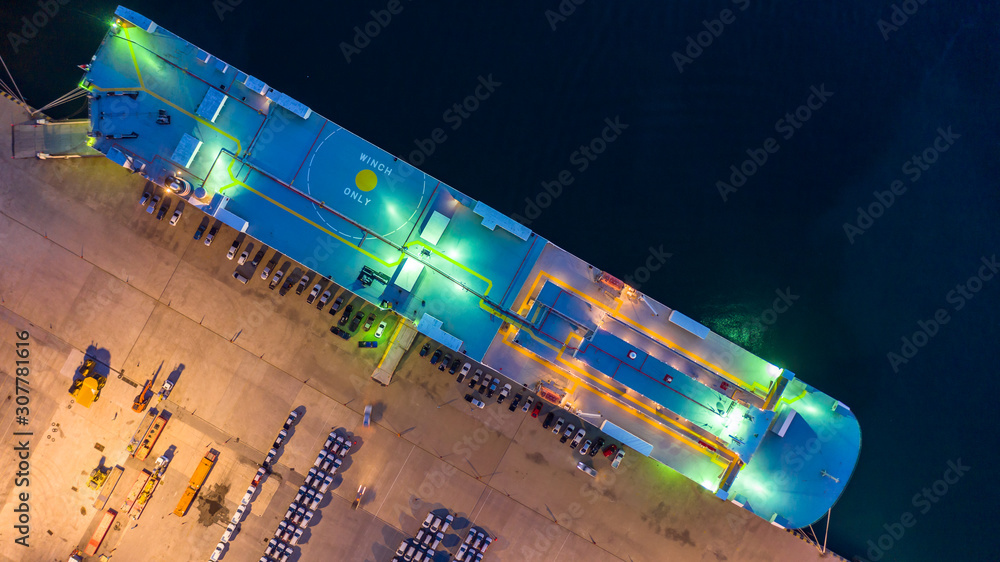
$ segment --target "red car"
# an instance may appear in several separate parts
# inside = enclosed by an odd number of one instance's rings
[[[618,450],[618,445],[612,444],[605,448],[603,453],[605,457],[611,457],[616,454]]]
[[[534,408],[531,413],[531,417],[536,418],[537,418],[542,408],[542,404],[540,400]]]

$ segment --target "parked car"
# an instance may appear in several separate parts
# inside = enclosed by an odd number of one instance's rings
[[[377,327],[375,332],[374,337],[378,338],[381,337],[387,325],[386,321],[381,321]]]
[[[155,195],[146,210],[147,214],[153,214],[156,207],[159,203],[161,198],[160,195]]]
[[[446,353],[442,361],[438,367],[438,370],[443,372],[449,365],[451,361],[451,357],[450,353]]]
[[[596,478],[597,474],[596,470],[588,466],[581,461],[577,463],[577,468],[592,477]]]
[[[204,245],[210,246],[214,240],[215,235],[219,232],[219,226],[214,226],[209,232],[205,239]]]
[[[227,527],[223,534],[221,538],[222,543],[228,542],[231,538],[237,527],[237,525],[230,523]]]
[[[430,361],[431,365],[433,365],[437,363],[440,359],[442,355],[442,350],[438,348],[431,357]]]
[[[562,417],[559,417],[556,422],[556,423],[552,432],[555,434],[559,434],[562,429],[563,426],[565,421]]]
[[[337,326],[331,326],[330,331],[334,334],[346,340],[350,339],[351,335],[350,333],[342,329]]]
[[[506,383],[503,388],[500,392],[497,401],[500,405],[509,395],[511,388],[511,384]],[[512,411],[515,408],[511,408]]]
[[[263,478],[266,473],[266,470],[260,467],[257,472],[252,481],[252,486],[259,486]]]
[[[521,399],[522,399],[522,395],[519,393],[514,395],[514,397],[508,409],[513,412],[516,411]]]
[[[209,560],[213,562],[220,560],[221,555],[226,546],[225,542],[218,543],[216,548],[210,556]]]
[[[465,363],[462,368],[455,382],[461,383],[465,378],[468,374],[471,369],[471,363]]]
[[[260,278],[266,280],[272,271],[277,262],[273,259],[267,263],[263,269],[261,274]]]
[[[552,421],[554,417],[554,412],[550,412],[546,417],[543,422],[543,428],[548,429],[551,425]],[[534,417],[538,416],[534,414],[541,409],[541,404],[539,404],[533,413]]]
[[[425,344],[421,349],[419,353],[420,356],[422,357],[426,356],[429,352],[431,346],[430,343],[425,343]]]
[[[316,283],[312,289],[306,300],[308,304],[312,304],[318,295],[322,287],[320,283]]]
[[[588,439],[588,440],[584,441],[584,442],[579,451],[580,455],[587,455],[589,452],[592,446],[592,441]]]
[[[327,289],[320,297],[317,305],[317,309],[320,310],[324,307],[332,293]]]
[[[348,329],[353,332],[357,330],[361,323],[364,317],[364,313],[360,311],[356,313],[356,314],[352,320]]]
[[[279,284],[281,280],[284,275],[284,271],[279,269],[271,280],[268,287],[272,290]]]
[[[364,412],[363,427],[367,427],[370,425],[372,409],[372,405],[366,405]]]
[[[170,201],[166,199],[160,209],[156,216],[157,220],[161,220],[165,216],[169,209],[170,205]]]
[[[358,342],[358,348],[378,348],[378,342],[371,340],[363,340]]]
[[[287,437],[287,430],[283,429],[279,431],[279,432],[272,446],[273,449],[277,449],[281,447]]]
[[[338,311],[344,300],[344,297],[341,296],[336,298],[329,311],[330,314],[333,315]]]
[[[201,238],[204,233],[206,229],[206,225],[204,224],[200,224],[193,237],[194,240],[197,240],[202,239]]]
[[[146,191],[147,192],[144,192],[140,200],[140,206],[144,206],[146,204],[150,197],[150,192]]]
[[[170,226],[175,226],[178,222],[182,214],[182,209],[178,207],[173,214],[169,222]]]
[[[473,376],[468,385],[470,389],[471,388],[474,388],[481,378],[482,372],[481,370],[477,369],[476,373]]]
[[[256,253],[254,257],[251,261],[251,266],[256,268],[266,253],[266,248],[262,248]]]
[[[498,387],[500,382],[499,378],[493,378],[491,383],[488,389],[486,394],[487,398],[492,398]]]
[[[488,375],[484,377],[484,378],[480,386],[479,391],[480,394],[484,394],[491,383],[493,379]]]
[[[233,243],[227,254],[227,259],[231,260],[235,257],[238,250],[242,242],[238,239],[233,242]]]
[[[541,410],[543,405],[541,401],[539,401],[532,410],[530,417],[537,418]],[[522,409],[523,411],[527,409],[531,404],[533,400],[532,397],[529,396],[524,407]]]
[[[483,401],[476,398],[473,398],[471,401],[472,404],[477,407],[481,409],[484,408],[485,404]]]
[[[347,324],[351,317],[351,313],[353,312],[353,305],[348,305],[344,310],[338,322],[338,326],[343,326]]]
[[[525,413],[529,411],[533,402],[533,397],[529,395],[525,400],[525,401],[521,409]]]
[[[299,281],[298,285],[296,289],[296,295],[300,295],[304,290],[308,283],[309,279],[309,273],[307,272],[302,275]]]
[[[560,443],[565,443],[575,431],[575,427],[572,423],[567,426],[565,431],[560,439]]]
[[[458,370],[459,366],[461,363],[460,359],[456,358],[452,363],[449,369],[449,374],[454,374]]]
[[[603,437],[598,437],[594,444],[590,449],[588,454],[592,457],[596,456],[596,453],[600,451],[601,447],[604,445],[605,441]]]
[[[618,452],[618,447],[616,444],[612,444],[605,448],[603,453],[606,458],[608,458],[614,455]]]
[[[374,313],[370,313],[367,318],[364,324],[363,330],[367,332],[368,331],[370,330],[374,322],[375,318],[375,317]]]
[[[238,259],[238,265],[242,265],[246,263],[246,261],[249,257],[250,250],[248,249],[247,249],[243,251]]]
[[[570,449],[575,449],[580,443],[585,435],[586,432],[584,428],[580,428],[577,432],[570,444]]]
[[[625,450],[619,450],[611,464],[612,468],[617,469],[621,462],[625,454]]]

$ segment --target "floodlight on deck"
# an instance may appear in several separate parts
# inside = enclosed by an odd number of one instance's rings
[[[771,376],[776,377],[781,374],[784,369],[776,366],[772,364],[768,364],[767,369],[768,372]]]

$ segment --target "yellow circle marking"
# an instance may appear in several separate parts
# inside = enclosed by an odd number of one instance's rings
[[[357,174],[355,180],[356,185],[359,190],[366,192],[370,191],[376,187],[377,183],[377,177],[374,171],[368,169],[364,169]]]

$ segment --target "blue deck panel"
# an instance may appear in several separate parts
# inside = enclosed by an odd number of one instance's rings
[[[799,414],[782,439],[767,429],[776,411],[760,411],[776,377],[774,366],[677,315],[697,336],[665,320],[671,310],[651,299],[639,305],[635,291],[618,298],[596,288],[593,268],[491,208],[396,158],[266,85],[133,12],[119,11],[140,28],[125,23],[109,29],[82,83],[89,91],[94,148],[121,163],[131,158],[147,179],[164,186],[168,177],[180,174],[205,193],[188,197],[188,202],[211,213],[224,194],[227,212],[246,221],[247,234],[377,306],[386,305],[414,323],[427,313],[441,321],[441,329],[462,341],[463,351],[473,360],[483,360],[494,344],[508,346],[499,329],[509,323],[516,334],[509,351],[577,378],[605,403],[628,404],[614,414],[619,423],[641,410],[647,419],[634,426],[641,432],[665,421],[658,405],[684,419],[670,430],[715,436],[726,447],[724,465],[737,457],[749,463],[737,475],[731,491],[757,513],[797,527],[810,523],[836,501],[852,472],[860,449],[860,429],[851,412],[826,395],[795,379],[771,399],[777,410],[793,407]],[[674,438],[656,440],[660,459],[710,489],[718,459],[689,440]],[[364,286],[356,278],[367,267],[392,280],[407,259],[419,261],[424,268],[408,292],[393,283]],[[788,472],[786,452],[822,439],[823,449],[788,481],[768,486],[767,478]],[[203,143],[189,166],[170,158],[185,133]],[[420,231],[434,211],[450,219],[436,243],[421,239]],[[202,104],[206,97],[227,95],[213,124],[215,102]],[[820,465],[840,478],[840,483],[815,472]],[[170,116],[170,124],[155,123],[160,110]],[[834,437],[823,437],[830,423],[838,423]],[[526,319],[516,315],[534,297]],[[124,89],[136,97],[108,95]],[[629,387],[641,397],[622,395]],[[576,362],[568,357],[577,345]]]

